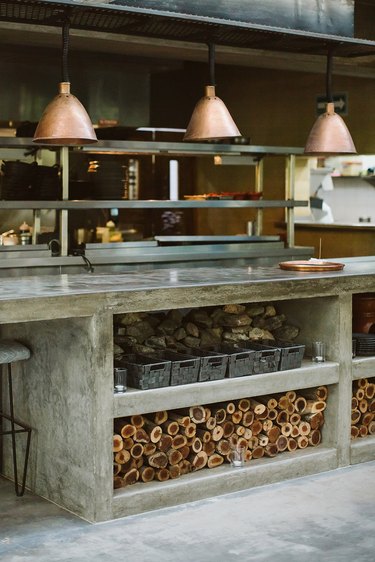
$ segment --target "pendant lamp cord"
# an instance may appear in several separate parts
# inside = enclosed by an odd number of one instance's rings
[[[70,82],[69,78],[68,69],[68,57],[69,41],[69,37],[70,19],[66,16],[63,21],[62,34],[62,82]]]
[[[327,57],[326,81],[326,99],[327,103],[329,103],[333,102],[332,89],[332,75],[333,59],[333,55],[332,51],[329,51]]]
[[[215,45],[211,43],[208,44],[209,52],[209,85],[213,86],[217,85],[215,83]]]

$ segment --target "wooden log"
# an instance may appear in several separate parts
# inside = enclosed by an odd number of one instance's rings
[[[306,421],[301,421],[301,422],[298,426],[300,436],[301,435],[309,435],[311,428],[310,424]]]
[[[291,402],[294,402],[296,400],[297,396],[297,395],[295,391],[290,391],[286,392],[286,394],[287,399]]]
[[[374,435],[375,433],[375,421],[374,421],[370,422],[370,423],[368,427],[368,432],[370,435]]]
[[[282,435],[280,435],[277,440],[275,444],[278,452],[282,452],[286,450],[288,446],[288,439],[286,436]]]
[[[142,444],[140,443],[135,443],[130,451],[130,454],[132,458],[138,459],[142,457],[144,452],[144,448]]]
[[[365,395],[368,400],[370,400],[374,397],[375,393],[375,384],[373,383],[369,383],[365,390]]]
[[[297,438],[297,443],[299,448],[305,448],[308,446],[309,442],[307,436],[303,435]]]
[[[160,425],[168,420],[168,412],[166,411],[158,411],[160,412],[156,412],[151,416],[153,417],[148,416],[156,425]]]
[[[182,460],[178,465],[180,469],[180,474],[181,476],[187,474],[191,472],[191,464],[190,462],[186,460]]]
[[[265,410],[261,413],[255,414],[255,418],[262,421],[266,419],[268,419],[268,409],[265,405]]]
[[[215,417],[216,421],[218,424],[222,424],[225,420],[227,416],[227,412],[226,409],[221,406],[213,406],[211,410],[212,416]]]
[[[196,431],[197,427],[195,423],[191,422],[190,422],[187,427],[183,428],[184,429],[180,432],[183,433],[189,439],[193,438],[196,434]]]
[[[365,396],[365,390],[363,388],[359,388],[356,392],[355,395],[358,400],[362,400]]]
[[[226,421],[222,424],[223,432],[223,438],[227,439],[233,434],[234,430],[234,424],[230,421]]]
[[[364,425],[360,425],[359,428],[359,435],[360,437],[364,437],[368,435],[368,427]]]
[[[303,413],[306,414],[321,412],[325,410],[326,406],[326,402],[322,401],[307,400],[306,408],[304,409]]]
[[[150,466],[142,466],[139,470],[140,478],[144,483],[151,482],[155,477],[155,469]]]
[[[172,465],[168,467],[169,471],[169,475],[171,479],[175,479],[181,476],[181,472],[180,468],[178,464],[174,465]]]
[[[245,452],[244,456],[245,460],[245,462],[247,462],[251,460],[252,458],[252,451],[251,449],[247,449]]]
[[[281,410],[278,414],[276,420],[277,424],[282,425],[283,423],[287,423],[289,420],[289,415],[287,411],[285,410]]]
[[[297,425],[299,424],[301,420],[301,416],[299,413],[295,412],[289,417],[289,423],[291,423],[293,425]]]
[[[291,435],[293,426],[291,426],[293,425],[289,422],[286,423],[281,425],[280,429],[283,436],[288,437]]]
[[[366,413],[368,409],[368,401],[365,399],[363,399],[359,401],[358,408],[361,413]]]
[[[180,429],[179,425],[176,421],[167,419],[167,421],[160,424],[161,427],[164,433],[174,436],[178,434]]]
[[[124,474],[123,478],[124,484],[125,486],[135,484],[139,479],[139,471],[136,469],[134,468]]]
[[[287,410],[288,406],[290,402],[287,396],[285,395],[283,395],[279,397],[278,402],[278,408],[282,410]]]
[[[126,450],[131,450],[131,449],[134,444],[134,442],[133,438],[130,437],[130,438],[123,439],[123,448]]]
[[[125,423],[121,424],[115,423],[115,428],[117,433],[120,433],[123,438],[126,439],[134,436],[136,430],[135,426],[132,425],[128,423]]]
[[[263,429],[263,426],[262,421],[256,419],[251,425],[250,427],[254,436],[258,435]]]
[[[375,412],[375,399],[372,399],[370,403],[369,402],[369,406],[368,411],[371,412]]]
[[[268,412],[268,419],[272,421],[275,421],[277,419],[278,411],[275,409],[269,409]]]
[[[126,463],[120,465],[121,469],[120,467],[121,476],[123,477],[123,473],[124,474],[134,468],[138,469],[137,462],[137,460],[132,458]]]
[[[190,417],[187,415],[183,415],[179,413],[171,411],[169,412],[168,413],[168,418],[171,420],[176,421],[179,425],[183,427],[187,427],[191,421]]]
[[[264,455],[268,457],[275,457],[278,453],[277,445],[275,444],[268,444],[264,449]]]
[[[353,410],[358,408],[358,399],[356,397],[352,397],[351,405],[351,409]]]
[[[115,453],[114,457],[114,461],[119,464],[124,464],[128,462],[130,460],[131,456],[129,451],[122,449],[124,450],[118,451],[120,452]]]
[[[221,455],[225,457],[229,454],[231,449],[229,441],[225,439],[221,439],[220,441],[216,443],[216,451]],[[208,456],[210,456],[213,454],[211,453],[212,454]]]
[[[121,469],[121,464],[114,462],[113,465],[113,476],[117,476],[120,473]]]
[[[180,449],[186,445],[187,444],[187,440],[186,436],[181,434],[177,434],[175,437],[174,435],[172,439],[172,443],[171,447],[174,449]]]
[[[170,473],[168,469],[166,468],[160,468],[162,469],[157,469],[155,472],[155,479],[156,479],[162,482],[168,480],[170,476]]]
[[[235,433],[234,433],[230,436],[229,441],[231,445],[233,445],[237,444],[239,439],[239,436]]]
[[[258,438],[256,436],[252,436],[248,441],[248,448],[252,449],[256,448],[259,444]]]
[[[307,405],[307,399],[302,396],[298,396],[294,403],[294,408],[296,412],[301,414],[304,412]]]
[[[179,450],[181,454],[183,459],[186,460],[190,453],[190,448],[187,444],[180,449],[177,450]]]
[[[196,453],[197,453],[202,450],[203,446],[202,440],[198,437],[194,437],[190,446],[191,450]]]
[[[143,451],[145,456],[149,456],[156,452],[156,446],[155,444],[150,442],[143,445]]]
[[[208,457],[206,452],[202,450],[198,453],[197,454],[193,453],[189,455],[188,459],[191,464],[192,471],[196,471],[201,469],[205,467],[208,461]]]
[[[197,428],[196,430],[196,434],[200,439],[203,443],[207,442],[211,440],[211,435],[212,435],[211,431],[205,430],[206,429]]]
[[[113,484],[115,489],[118,489],[124,487],[124,482],[123,478],[119,476],[115,476],[113,480]]]
[[[213,416],[211,416],[207,418],[205,423],[203,424],[205,428],[210,431],[217,425],[217,419]]]
[[[357,387],[359,389],[366,389],[369,383],[368,379],[366,378],[361,378],[356,381]]]
[[[351,439],[355,439],[359,437],[359,428],[357,426],[353,425],[351,427]]]
[[[258,438],[259,446],[264,447],[269,444],[269,437],[266,435],[261,433],[257,436]]]
[[[246,427],[250,427],[254,420],[254,413],[250,410],[243,414],[242,421],[242,425],[244,425]]]
[[[157,443],[160,439],[163,432],[163,431],[160,425],[155,424],[150,420],[146,418],[143,418],[143,423],[144,423],[143,427],[150,437],[150,441],[153,443]]]
[[[172,448],[168,450],[166,454],[167,456],[169,465],[177,465],[183,458],[181,453],[179,450],[173,449]]]
[[[314,446],[318,446],[321,442],[321,433],[319,429],[314,429],[316,430],[312,430],[310,434],[308,435],[308,439],[309,445]]]
[[[143,427],[144,423],[144,417],[141,415],[132,415],[130,418],[131,424],[135,426],[137,429]]]
[[[277,426],[273,426],[267,433],[268,438],[270,443],[275,443],[277,440],[281,432],[280,428]]]
[[[272,420],[268,419],[267,419],[262,422],[263,431],[267,432],[268,431],[273,427],[273,423]]]
[[[248,446],[248,442],[245,438],[241,437],[239,437],[237,443],[238,446],[244,449],[246,449]]]
[[[208,420],[211,416],[212,418],[212,414],[211,410],[208,406],[204,406],[205,412],[205,419]]]
[[[193,423],[198,424],[202,423],[206,421],[206,415],[205,408],[202,406],[193,406],[189,408],[189,415]]]
[[[243,437],[248,441],[252,436],[252,430],[249,428],[245,428],[245,433],[244,431]]]
[[[251,404],[251,408],[256,416],[262,415],[267,409],[267,406],[258,401],[254,399],[249,400]]]
[[[318,386],[320,387],[312,388],[308,389],[299,391],[302,395],[304,397],[307,399],[317,401],[317,400],[322,401],[326,401],[328,396],[328,390],[327,386]]]
[[[311,414],[303,415],[303,420],[309,423],[311,427],[311,429],[317,429],[323,426],[324,422],[324,415],[322,412],[318,412],[314,414]]]
[[[134,441],[134,442],[141,443],[146,443],[150,442],[150,437],[148,433],[142,428],[138,428],[138,430],[137,428],[133,437]]]
[[[221,425],[217,425],[211,432],[213,442],[214,441],[218,441],[223,438],[224,432],[224,431]]]
[[[274,397],[270,397],[267,399],[266,406],[267,406],[269,410],[274,409],[276,409],[278,405],[278,401]]]
[[[351,412],[351,424],[354,425],[358,423],[361,417],[361,413],[360,411],[356,409]]]
[[[217,453],[213,453],[212,455],[208,457],[208,459],[207,464],[208,468],[214,468],[223,464],[224,460],[223,456]]]
[[[226,412],[231,415],[232,414],[235,412],[236,408],[235,403],[231,402],[228,402],[226,405]]]
[[[245,426],[240,425],[236,425],[235,427],[235,431],[238,436],[243,436],[247,428],[243,427]]]
[[[222,443],[223,441],[224,440],[220,440],[219,442],[212,441],[211,439],[211,441],[204,443],[203,442],[203,446],[202,450],[209,456],[211,455],[215,452],[216,446],[216,445]]]
[[[148,457],[148,464],[154,468],[158,469],[160,468],[164,468],[168,465],[168,459],[167,454],[161,451],[158,451]]]
[[[114,434],[113,437],[113,452],[117,452],[121,451],[124,447],[122,436],[118,434]]]
[[[263,457],[264,455],[264,448],[258,445],[259,446],[254,447],[252,451],[252,458],[254,459],[258,459]]]
[[[294,451],[298,448],[298,444],[295,438],[289,437],[288,440],[288,450],[290,451]]]
[[[238,425],[241,421],[243,416],[243,412],[239,410],[236,410],[231,416],[231,421],[236,425]]]
[[[291,437],[296,439],[297,437],[298,439],[299,433],[299,427],[297,426],[292,426]]]
[[[250,410],[251,404],[249,399],[243,398],[244,399],[240,399],[238,403],[238,409],[243,412],[248,412],[246,411]]]

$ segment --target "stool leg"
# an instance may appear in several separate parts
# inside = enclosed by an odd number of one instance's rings
[[[17,496],[22,496],[25,490],[27,470],[28,460],[30,447],[31,433],[31,428],[24,428],[27,433],[27,439],[24,465],[22,481],[21,488],[19,488],[18,481],[17,459],[16,448],[16,433],[14,413],[13,397],[12,378],[11,364],[8,362],[8,379],[9,397],[10,413],[11,431],[12,447],[13,465],[14,475],[15,491]]]

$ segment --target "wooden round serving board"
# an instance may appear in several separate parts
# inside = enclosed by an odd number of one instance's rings
[[[335,262],[322,261],[300,260],[296,260],[294,261],[288,261],[279,263],[279,267],[284,270],[305,271],[312,272],[331,271],[335,271],[342,270],[345,265],[341,263]]]

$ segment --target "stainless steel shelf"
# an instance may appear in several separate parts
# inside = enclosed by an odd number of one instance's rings
[[[290,200],[254,200],[250,201],[238,200],[195,200],[181,201],[159,200],[69,200],[65,201],[0,201],[0,210],[13,209],[27,209],[36,210],[40,209],[73,210],[118,208],[139,209],[192,208],[283,208],[304,207],[308,205],[308,201]]]

